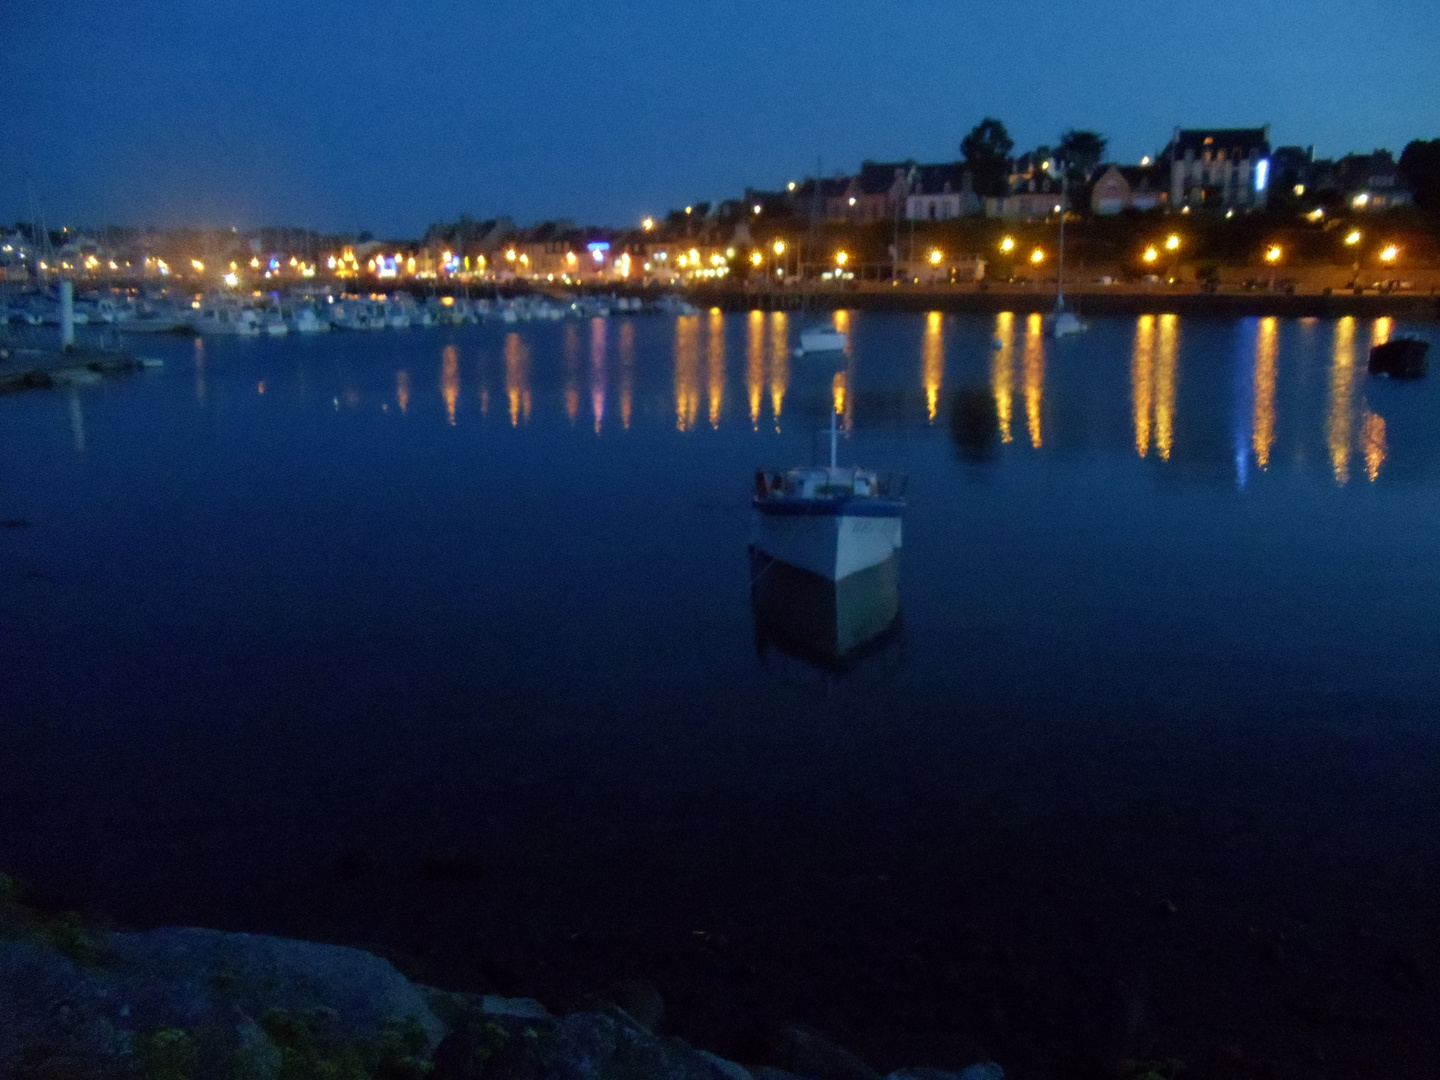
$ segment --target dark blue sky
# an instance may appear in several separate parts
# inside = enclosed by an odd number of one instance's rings
[[[510,214],[522,222],[557,216],[621,225],[672,206],[799,178],[822,157],[827,172],[855,167],[863,157],[954,159],[963,133],[986,113],[1004,119],[1021,149],[1049,141],[1069,125],[1100,129],[1121,161],[1158,150],[1175,126],[1270,125],[1276,142],[1312,144],[1325,156],[1440,136],[1440,16],[1434,0],[1186,0],[1034,0],[1029,4],[860,0],[676,3],[672,0],[283,3],[266,0],[127,3],[114,0],[9,0],[0,6],[4,69],[0,82],[0,219],[28,218],[29,182],[49,223],[288,224],[413,236],[432,220]]]

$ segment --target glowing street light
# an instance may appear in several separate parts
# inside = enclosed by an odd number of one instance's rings
[[[203,262],[193,258],[191,261],[192,268],[197,272],[203,272],[205,268]]]
[[[758,267],[762,265],[763,261],[763,255],[758,251],[752,252],[750,260],[753,266]]]
[[[1399,248],[1395,245],[1391,244],[1386,246],[1380,253],[1380,257],[1381,261],[1387,264],[1393,263],[1399,255]]]
[[[1165,242],[1165,246],[1168,251],[1173,252],[1177,251],[1181,244],[1181,240],[1179,236],[1175,234],[1171,234]]]
[[[943,257],[942,252],[938,249],[933,249],[930,253],[929,260],[932,265],[937,266],[942,262]]]
[[[848,262],[848,253],[842,250],[836,253],[835,259],[837,266],[843,267]]]
[[[786,246],[783,240],[777,239],[773,245],[773,251],[778,256],[783,254],[786,249]]]
[[[1158,258],[1158,251],[1154,245],[1147,247],[1143,255],[1144,261],[1148,264],[1154,264]]]
[[[645,217],[642,222],[642,229],[647,232],[653,230],[655,223],[652,217]]]
[[[1016,243],[1013,237],[1009,236],[1005,236],[1000,243],[999,247],[1001,252],[1009,254],[1015,250]]]
[[[1039,265],[1045,260],[1045,254],[1041,248],[1035,248],[1030,255],[1030,260],[1032,264]]]
[[[506,261],[514,262],[517,257],[517,252],[512,248],[506,251],[505,255]]]
[[[1282,248],[1278,245],[1272,245],[1265,251],[1265,260],[1273,266],[1273,265],[1279,262],[1283,254]]]
[[[762,210],[762,206],[759,204],[755,204],[753,207],[753,214],[757,215],[761,214]]]
[[[1358,245],[1362,237],[1360,230],[1352,230],[1345,238],[1345,243],[1350,246]]]

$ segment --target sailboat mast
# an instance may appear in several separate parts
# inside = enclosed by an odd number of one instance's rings
[[[837,467],[837,440],[838,436],[837,419],[838,410],[832,406],[830,412],[830,468],[833,472]]]
[[[1056,310],[1061,311],[1064,307],[1063,284],[1065,245],[1065,223],[1068,195],[1068,173],[1064,161],[1060,162],[1062,177],[1062,181],[1057,268],[1057,293]]]

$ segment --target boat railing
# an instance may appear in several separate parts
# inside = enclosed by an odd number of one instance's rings
[[[757,469],[755,476],[755,497],[760,499],[799,498],[829,498],[858,495],[863,497],[904,498],[908,484],[908,474],[880,472],[866,469],[840,470],[850,473],[850,483],[836,482],[832,479],[823,480],[806,489],[797,483],[793,470]],[[815,471],[821,473],[826,471],[822,468]]]

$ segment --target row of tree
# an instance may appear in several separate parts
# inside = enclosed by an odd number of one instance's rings
[[[994,118],[987,117],[974,127],[959,146],[972,177],[976,193],[982,196],[1002,196],[1008,193],[1015,144],[1002,122]],[[1072,182],[1082,183],[1088,180],[1104,156],[1108,140],[1096,132],[1071,128],[1064,132],[1054,149],[1044,146],[1037,149],[1036,155],[1053,160]]]

